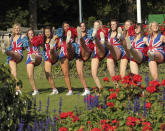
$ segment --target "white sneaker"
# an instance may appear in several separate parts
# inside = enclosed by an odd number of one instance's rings
[[[53,91],[49,94],[51,95],[55,95],[59,93],[57,89],[53,89]]]
[[[79,41],[82,35],[81,32],[81,29],[78,25],[77,30],[77,38]]]
[[[148,50],[147,54],[151,61],[154,61],[154,52],[153,52],[149,50]]]
[[[50,43],[49,43],[51,51],[54,47],[54,42],[55,44],[54,39],[51,39]]]
[[[85,96],[90,94],[90,91],[88,89],[84,89],[86,90],[81,94],[81,96]]]
[[[35,63],[35,54],[31,54],[31,62],[34,63]]]
[[[22,94],[21,90],[17,90],[16,93],[16,95],[20,95],[18,94],[22,95]]]
[[[69,30],[68,29],[67,34],[66,43],[69,43],[71,39],[71,31]]]
[[[72,90],[69,90],[68,93],[65,94],[68,96],[73,95],[73,94]]]
[[[38,90],[34,90],[32,94],[32,96],[34,96],[38,94],[39,94]]]
[[[127,49],[131,49],[132,48],[130,39],[131,38],[127,37],[126,36],[125,41],[126,39]]]
[[[100,32],[100,34],[101,42],[100,40],[101,44],[104,44],[105,42],[105,36],[103,32]]]

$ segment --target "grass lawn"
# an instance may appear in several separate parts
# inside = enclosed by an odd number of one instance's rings
[[[37,106],[40,100],[42,104],[42,108],[45,108],[46,108],[48,96],[50,99],[50,106],[49,111],[51,112],[55,109],[58,113],[59,107],[59,101],[61,97],[62,99],[62,111],[68,111],[75,110],[75,106],[78,108],[83,108],[85,107],[83,101],[84,97],[80,96],[80,95],[83,91],[82,85],[81,84],[78,78],[71,78],[72,87],[73,89],[74,95],[70,96],[66,96],[67,89],[63,77],[54,78],[54,81],[56,85],[58,90],[59,90],[60,94],[52,96],[50,96],[49,97],[49,93],[52,91],[45,77],[43,69],[43,65],[41,65],[35,68],[40,71],[35,72],[36,78],[35,76],[36,86],[40,93],[36,96],[37,104]],[[26,65],[25,63],[26,59],[26,55],[24,55],[24,57],[23,61],[19,64],[18,65],[18,79],[22,80],[23,84],[22,92],[26,94],[27,94],[31,95],[32,91],[32,89],[29,82],[26,71]],[[92,78],[92,77],[88,76],[90,77],[85,77],[88,86],[92,91],[92,87],[96,86]],[[0,53],[0,64],[2,63],[6,63],[6,57],[5,55]],[[165,74],[161,74],[160,77],[163,77],[164,75]],[[112,82],[111,84],[110,82],[108,86],[112,86]],[[102,79],[101,81],[103,85],[105,85],[102,81]],[[101,79],[101,77],[99,78]],[[106,85],[107,87],[107,84]]]

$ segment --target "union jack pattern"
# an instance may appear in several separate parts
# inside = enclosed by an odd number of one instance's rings
[[[142,37],[137,41],[135,43],[135,40],[134,42],[135,36],[131,42],[133,48],[138,50],[141,51],[147,46],[143,40],[144,38],[144,36]]]
[[[23,56],[22,45],[21,39],[22,35],[20,35],[17,41],[14,42],[12,37],[11,42],[12,51],[17,52],[22,56]]]
[[[108,41],[114,46],[120,49],[121,54],[120,58],[123,58],[126,54],[125,50],[124,49],[120,44],[120,40],[116,38],[117,37],[112,38],[110,32],[108,35]],[[109,58],[112,58],[111,55],[110,49],[107,54],[108,59]]]
[[[155,52],[159,52],[165,54],[163,42],[160,40],[161,36],[161,34],[158,34],[156,38],[153,40],[151,39],[149,35],[148,36],[148,46],[150,51]]]
[[[31,55],[33,54],[40,55],[39,48],[40,47],[33,46],[31,47],[27,47],[27,51],[28,53],[26,63],[27,64],[31,63],[31,58],[32,60]]]

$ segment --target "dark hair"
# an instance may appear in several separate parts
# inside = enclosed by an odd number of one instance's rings
[[[119,26],[118,21],[119,20],[113,19],[111,20],[110,21],[109,25],[111,25],[111,22],[116,22],[117,26],[116,29],[116,33],[117,31],[115,38],[118,34],[117,30]],[[110,27],[109,33],[111,34],[112,30]]]
[[[35,33],[33,29],[34,28],[30,28],[27,30],[27,34],[26,34],[28,39],[30,48],[32,47],[31,41],[29,39],[28,35],[29,31],[32,31],[35,37]]]
[[[64,28],[64,24],[70,24],[67,22],[65,20],[62,24],[63,33],[62,36],[63,40],[67,40],[66,39]]]
[[[44,52],[46,50],[45,46],[46,42],[46,38],[47,39],[45,35],[45,30],[48,29],[49,29],[51,33],[50,38],[51,40],[53,38],[53,34],[52,29],[50,26],[46,26],[43,31],[43,46]]]
[[[139,27],[141,28],[141,32],[140,33],[142,37],[144,35],[143,24],[140,23],[136,23],[135,28],[135,30],[138,26]]]
[[[84,24],[85,26],[85,33],[87,30],[86,23],[85,22],[81,22],[79,25],[81,28],[81,24]]]

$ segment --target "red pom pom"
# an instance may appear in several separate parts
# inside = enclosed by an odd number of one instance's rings
[[[40,36],[34,36],[31,41],[31,44],[38,47],[39,46],[43,44],[43,35],[38,35]]]
[[[128,35],[131,36],[135,36],[135,24],[131,26],[128,30]]]

